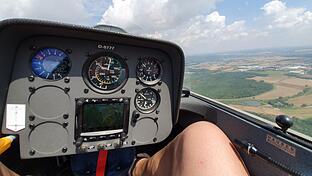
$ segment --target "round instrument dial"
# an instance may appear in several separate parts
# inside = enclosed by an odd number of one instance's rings
[[[36,54],[32,57],[31,64],[32,70],[35,75],[41,78],[49,80],[59,80],[68,75],[69,72],[71,68],[71,62],[67,54],[63,51],[59,49],[53,48],[44,48],[34,53]]]
[[[140,112],[145,113],[149,113],[155,110],[158,106],[160,102],[160,97],[157,91],[151,88],[144,88],[137,93],[135,97],[135,103],[136,107]]]
[[[101,93],[110,93],[123,86],[127,79],[127,68],[126,64],[123,60],[123,59],[116,55],[108,54],[104,54],[106,55],[101,55],[93,58],[89,64],[87,64],[87,84],[93,86],[90,88],[95,88],[95,91],[97,91]]]
[[[140,60],[137,66],[137,71],[136,71],[138,79],[143,83],[147,85],[153,85],[159,82],[161,78],[162,70],[160,62],[159,62],[155,59],[147,58],[149,59],[144,59]]]

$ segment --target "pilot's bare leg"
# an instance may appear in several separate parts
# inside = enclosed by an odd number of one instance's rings
[[[235,149],[233,145],[224,133],[215,125],[207,122],[198,122],[189,126],[170,143],[164,148],[150,158],[146,159],[145,158],[138,161],[133,171],[133,176],[140,176],[144,175],[148,176],[157,175],[161,176],[166,175],[171,175],[188,176],[192,175],[201,176],[206,176],[227,175],[225,176],[237,175],[241,176],[248,175],[248,172]]]
[[[0,176],[19,176],[19,175],[7,168],[4,164],[0,162]]]

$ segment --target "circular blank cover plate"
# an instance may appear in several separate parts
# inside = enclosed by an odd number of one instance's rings
[[[64,127],[60,124],[51,122],[46,122],[48,123],[43,123],[35,127],[31,132],[29,136],[29,141],[31,148],[37,152],[47,154],[52,154],[57,152],[61,150],[67,143],[68,133]]]
[[[65,93],[63,89],[57,87],[51,86],[47,86],[49,87],[43,87],[38,89],[30,96],[29,101],[29,105],[31,110],[34,114],[39,116],[45,119],[54,119],[58,117],[67,112],[70,107],[70,103],[68,95]]]
[[[154,120],[150,118],[146,117],[147,118],[143,118],[137,121],[136,125],[134,129],[133,136],[134,136],[136,141],[139,142],[144,143],[154,140],[152,139],[156,136],[158,129],[158,127]],[[148,131],[150,132],[145,132],[146,129],[150,130]]]

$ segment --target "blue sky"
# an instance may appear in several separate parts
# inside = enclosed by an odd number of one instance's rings
[[[123,28],[130,33],[172,41],[180,45],[187,54],[196,54],[259,48],[302,46],[312,46],[312,0],[196,0],[192,1],[188,0],[159,0],[155,1],[147,0],[58,0],[51,1],[47,0],[0,0],[1,4],[0,9],[0,20],[11,18],[32,18],[93,26],[97,24],[105,24],[116,25]]]

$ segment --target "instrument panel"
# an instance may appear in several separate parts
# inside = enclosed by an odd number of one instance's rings
[[[13,59],[10,75],[3,115],[2,132],[6,134],[14,134],[19,135],[20,153],[22,158],[35,158],[68,155],[98,151],[103,149],[107,150],[158,143],[168,137],[176,120],[178,108],[179,96],[182,87],[183,59],[179,54],[180,50],[176,46],[171,44],[124,35],[99,31],[94,32],[76,29],[67,33],[63,25],[56,28],[52,25],[48,27],[51,31],[56,30],[52,35],[48,35],[47,30],[39,25],[30,25],[21,32],[26,36],[18,39],[11,57]],[[21,31],[21,26],[15,29]],[[35,26],[37,30],[32,30]],[[11,37],[15,35],[11,32]],[[89,37],[82,38],[85,35]]]
[[[28,146],[29,151],[22,150],[24,158],[30,158],[54,155],[57,153],[66,154],[91,152],[102,149],[108,150],[116,148],[134,146],[158,142],[165,138],[164,132],[169,134],[172,125],[171,110],[171,103],[170,94],[172,83],[171,73],[172,63],[165,54],[156,50],[113,44],[114,50],[103,50],[98,48],[98,41],[82,41],[71,39],[52,37],[35,37],[27,40],[19,47],[17,54],[17,61],[15,65],[13,75],[15,81],[11,84],[7,104],[25,104],[28,108],[26,114],[26,121],[30,124],[23,129],[26,133],[21,135],[27,140],[21,142],[23,146]],[[46,143],[57,141],[54,147],[47,147],[39,141]],[[59,131],[58,137],[52,137],[46,133],[53,134],[55,130]],[[23,92],[23,96],[17,96],[16,92]],[[72,139],[71,143],[66,141]],[[43,131],[48,129],[52,131]],[[70,148],[68,143],[72,144]]]

